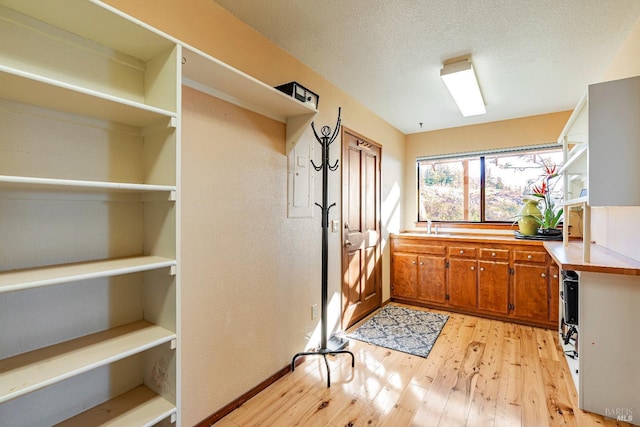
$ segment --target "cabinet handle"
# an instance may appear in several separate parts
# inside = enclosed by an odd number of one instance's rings
[[[470,267],[471,270],[475,270],[475,267],[473,266]]]
[[[543,272],[541,275],[542,278],[545,278],[546,276],[545,272],[544,274]]]
[[[557,279],[558,277],[557,273],[556,275],[555,273],[553,276],[554,279]]]
[[[415,265],[416,263],[416,261],[412,261],[412,264]]]
[[[464,250],[460,250],[459,252],[460,254],[464,254]]]
[[[424,265],[424,262],[420,262],[420,265]]]
[[[492,257],[495,257],[496,255],[495,251],[494,253],[493,251],[491,254]]]
[[[481,267],[480,270],[481,272],[485,270],[484,267]],[[473,267],[472,268],[473,270]]]
[[[532,259],[532,255],[528,255],[527,258],[528,259]]]

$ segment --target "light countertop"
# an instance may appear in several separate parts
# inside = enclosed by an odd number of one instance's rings
[[[583,262],[582,253],[582,242],[571,242],[565,247],[562,242],[552,242],[546,241],[543,246],[562,270],[571,270],[604,273],[629,275],[640,276],[640,262],[617,253],[601,246],[592,244],[590,262]]]

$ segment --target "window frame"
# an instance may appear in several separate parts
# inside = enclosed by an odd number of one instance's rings
[[[416,157],[416,221],[415,223],[417,227],[427,227],[427,221],[420,221],[420,161],[427,161],[450,160],[476,158],[480,161],[480,221],[466,221],[462,220],[458,221],[431,220],[432,223],[445,224],[450,228],[468,228],[485,229],[490,228],[507,229],[511,229],[514,223],[513,221],[486,221],[485,218],[485,182],[486,173],[485,162],[485,157],[493,155],[515,155],[539,151],[558,150],[563,153],[562,145],[556,142],[531,146],[523,146],[500,149],[430,156]],[[563,225],[561,220],[559,226]],[[558,164],[558,168],[562,165]]]

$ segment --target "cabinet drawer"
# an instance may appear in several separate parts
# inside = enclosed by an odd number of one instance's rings
[[[449,248],[449,257],[456,258],[476,258],[477,256],[478,249],[474,247],[465,247],[453,246]]]
[[[527,251],[514,251],[514,261],[520,261],[540,263],[545,263],[547,260],[547,256],[545,252]]]
[[[403,242],[394,242],[394,252],[404,252],[420,254],[436,255],[445,256],[446,249],[444,246],[426,245],[415,244]]]
[[[507,249],[480,248],[480,253],[479,258],[485,260],[497,260],[508,261],[509,257],[509,250]]]

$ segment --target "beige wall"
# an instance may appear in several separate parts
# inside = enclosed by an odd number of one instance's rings
[[[310,305],[320,303],[321,226],[319,212],[312,218],[287,219],[286,214],[286,166],[284,125],[184,87],[183,99],[181,248],[179,260],[182,274],[181,306],[182,310],[182,425],[193,425],[218,410],[290,363],[292,356],[318,339],[318,321],[310,319]],[[295,80],[321,95],[316,124],[334,126],[338,107],[342,107],[343,125],[382,144],[382,216],[384,245],[389,233],[400,229],[404,149],[404,135],[318,75],[209,0],[106,0],[113,6],[273,86]],[[329,280],[330,324],[337,324],[340,296],[340,233],[330,233]],[[338,204],[331,210],[330,219],[340,219],[340,172],[330,174],[329,198]],[[384,299],[389,297],[389,270],[385,267],[383,273]],[[331,148],[332,159],[341,156],[340,143]],[[318,174],[315,180],[315,195],[321,195],[321,178]],[[383,266],[389,266],[389,249],[383,248]],[[304,138],[313,138],[308,131]]]
[[[405,164],[405,173],[404,214],[403,230],[414,230],[417,217],[417,193],[416,189],[417,175],[415,164],[417,158],[425,156],[457,153],[474,152],[486,150],[545,144],[557,142],[558,137],[570,115],[570,111],[560,112],[502,121],[425,132],[407,135],[406,141]]]
[[[640,238],[640,229],[637,225],[637,221],[640,216],[640,207],[612,207],[608,208],[592,208],[592,240],[599,244],[640,261],[640,254],[637,249]],[[606,72],[601,81],[615,80],[640,75],[640,20],[638,20]],[[635,141],[637,145],[640,141]]]

